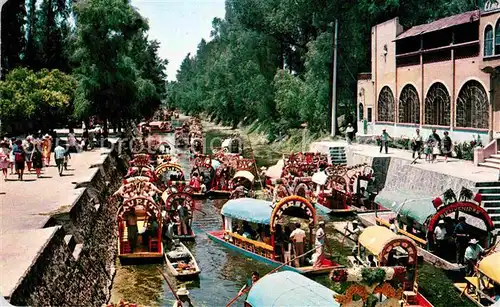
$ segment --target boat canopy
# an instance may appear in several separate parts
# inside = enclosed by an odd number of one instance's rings
[[[392,241],[400,239],[407,241],[411,241],[411,240],[401,235],[397,235],[387,228],[382,226],[369,226],[359,235],[358,242],[367,249],[374,255],[379,256],[387,245]]]
[[[313,175],[311,179],[312,181],[313,182],[319,185],[325,185],[328,179],[328,177],[324,171],[321,171],[314,174]]]
[[[148,124],[151,126],[160,126],[164,124],[165,123],[167,122],[157,121],[153,121]]]
[[[269,225],[271,216],[273,210],[272,206],[272,202],[268,201],[250,198],[240,198],[238,199],[232,199],[227,202],[222,208],[221,213],[223,216],[245,221],[261,224]]]
[[[224,148],[228,148],[230,145],[230,143],[232,139],[228,138],[229,139],[226,139],[222,142],[221,147]]]
[[[375,201],[383,207],[388,208],[394,212],[411,218],[418,223],[422,225],[425,223],[428,217],[433,215],[437,212],[432,202],[437,197],[428,195],[426,192],[416,193],[410,193],[407,191],[389,191],[383,190],[376,196]]]
[[[287,306],[292,307],[297,306],[331,306],[335,307],[340,305],[334,298],[335,292],[328,288],[298,273],[290,271],[282,271],[264,276],[259,281],[254,284],[248,294],[247,303],[255,307],[260,306]]]
[[[128,178],[123,181],[123,184],[126,184],[139,181],[144,182],[150,182],[151,180],[151,178],[146,176],[136,176]]]
[[[500,252],[495,253],[484,258],[483,258],[479,264],[479,271],[497,283],[500,284],[500,270],[498,267],[500,263]]]
[[[281,159],[277,162],[277,164],[272,166],[268,168],[266,172],[266,176],[271,178],[272,179],[277,179],[281,178],[281,176],[283,169],[284,165],[284,161],[285,160]]]
[[[233,178],[237,178],[240,177],[248,179],[249,181],[253,183],[254,181],[254,176],[251,172],[243,170],[244,171],[237,171],[234,176]]]

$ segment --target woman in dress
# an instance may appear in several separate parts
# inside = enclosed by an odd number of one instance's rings
[[[42,153],[43,159],[45,163],[45,167],[48,167],[50,164],[50,157],[52,145],[52,139],[50,135],[46,134],[45,135],[42,141]]]
[[[32,136],[28,136],[24,145],[25,150],[26,154],[26,163],[28,170],[28,172],[31,172],[32,168],[32,154],[34,150],[33,139],[33,137]]]
[[[452,141],[450,137],[449,138],[449,134],[446,130],[444,133],[443,141],[442,139],[443,149],[443,153],[445,157],[445,163],[449,162],[448,161],[448,157],[450,157],[452,152]]]
[[[15,143],[16,139],[14,138],[13,137],[10,141],[9,148],[10,153],[9,154],[9,160],[10,174],[13,175],[14,173],[14,168],[15,158],[14,151]]]
[[[4,180],[7,181],[8,171],[9,166],[10,164],[10,160],[9,156],[10,154],[10,150],[8,145],[6,142],[2,141],[1,143],[0,141],[0,167],[4,176]]]

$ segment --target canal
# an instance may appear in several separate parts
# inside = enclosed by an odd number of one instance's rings
[[[271,267],[245,257],[238,253],[229,250],[211,241],[204,232],[221,229],[222,223],[220,216],[221,202],[208,200],[198,201],[193,220],[193,228],[197,236],[195,241],[186,244],[194,255],[201,269],[201,273],[198,279],[185,283],[176,281],[174,277],[169,277],[169,283],[175,287],[185,285],[189,292],[194,306],[224,306],[235,296],[248,279],[252,271],[258,271],[262,276],[270,271]],[[168,275],[166,265],[144,265],[122,266],[117,260],[116,273],[112,287],[110,303],[117,303],[122,299],[126,301],[144,306],[172,306],[174,299],[172,294],[158,269],[162,270]],[[426,263],[421,263],[419,277],[419,284],[426,297],[436,306],[474,306],[468,301],[460,299],[451,282],[444,272]],[[335,231],[332,224],[328,222],[346,218],[322,216],[318,217],[327,222],[327,234],[330,247],[332,248],[335,261],[346,266],[346,257],[350,252],[350,248],[344,245],[340,234]],[[220,144],[217,139],[222,139],[231,132],[218,129],[206,130],[206,143]],[[180,162],[188,178],[189,176],[189,159],[186,152],[173,149],[176,154],[180,154]],[[339,290],[326,275],[312,278],[320,283],[335,290]],[[233,306],[242,306],[245,297],[239,299]],[[169,134],[166,139],[173,144],[173,135]],[[276,161],[264,161],[268,165]]]

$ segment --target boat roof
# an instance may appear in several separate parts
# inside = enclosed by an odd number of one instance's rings
[[[498,267],[500,263],[500,252],[495,253],[484,258],[483,258],[479,264],[479,269],[483,274],[487,276],[495,282],[500,284],[500,270]]]
[[[234,176],[233,178],[242,177],[247,179],[251,182],[255,181],[254,180],[254,176],[251,172],[244,170],[240,171],[237,171]]]
[[[335,292],[328,288],[298,273],[290,271],[283,271],[264,276],[256,283],[252,287],[248,294],[246,302],[255,307],[260,306],[287,306],[291,307],[316,306],[341,306],[334,298]]]
[[[277,179],[281,178],[282,171],[284,166],[284,161],[285,160],[281,159],[277,162],[277,164],[272,166],[268,168],[266,172],[266,176],[271,178],[272,179]]]
[[[396,239],[400,239],[411,242],[411,240],[404,236],[397,235],[387,228],[382,226],[369,226],[359,235],[358,242],[367,249],[374,255],[379,256],[382,251],[387,244]]]
[[[319,185],[325,185],[328,179],[328,177],[324,171],[320,171],[312,175],[311,181]]]
[[[272,202],[268,201],[250,198],[240,198],[238,199],[231,199],[222,207],[221,214],[227,217],[234,218],[240,220],[261,224],[269,225],[271,216],[273,210],[272,206]]]
[[[229,147],[230,145],[231,139],[229,138],[227,139],[226,139],[222,142],[221,147]]]
[[[394,191],[383,190],[376,196],[375,201],[384,207],[389,209],[394,212],[401,214],[401,215],[410,217],[417,222],[422,225],[424,224],[428,217],[433,215],[437,212],[432,202],[436,197],[424,192]]]

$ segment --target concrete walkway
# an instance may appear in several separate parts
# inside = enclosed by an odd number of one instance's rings
[[[423,159],[417,161],[417,163],[412,166],[419,168],[461,178],[477,182],[498,181],[499,175],[499,171],[495,169],[491,168],[475,166],[472,161],[468,161],[451,158],[450,157],[448,163],[444,163],[444,157],[438,157],[436,163],[429,163],[425,161],[425,155],[421,155]],[[413,161],[412,152],[407,150],[391,148],[388,149],[388,154],[378,152],[380,147],[376,146],[363,144],[354,144],[347,146],[345,142],[331,142],[339,146],[346,146],[346,153],[348,157],[353,152],[372,157],[393,157]]]
[[[37,178],[35,173],[30,173],[25,170],[24,181],[17,181],[17,175],[9,175],[8,181],[3,181],[3,175],[0,181],[0,236],[6,232],[34,229],[41,228],[49,218],[51,213],[69,208],[79,193],[79,190],[75,190],[75,183],[90,177],[97,169],[90,169],[91,165],[102,159],[102,154],[109,151],[109,149],[96,149],[88,152],[71,154],[71,160],[69,161],[68,170],[63,172],[63,176],[59,176],[52,153],[50,167],[42,169],[42,178]]]

